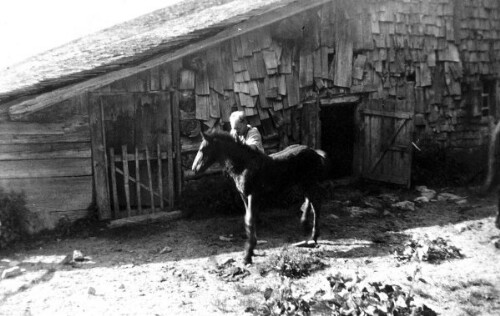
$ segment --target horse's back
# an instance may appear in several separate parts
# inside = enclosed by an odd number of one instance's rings
[[[295,144],[285,148],[281,151],[270,155],[273,160],[279,164],[286,165],[288,170],[300,177],[300,175],[304,176],[314,181],[313,179],[318,180],[324,177],[329,167],[328,159],[325,152],[320,150],[316,150],[304,145]]]

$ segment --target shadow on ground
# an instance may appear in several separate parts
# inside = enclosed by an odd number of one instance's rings
[[[85,269],[100,267],[170,262],[233,253],[237,260],[243,253],[243,247],[245,239],[243,225],[243,207],[233,206],[240,201],[223,204],[219,213],[212,208],[206,213],[201,206],[191,210],[191,216],[185,219],[109,229],[93,221],[85,221],[61,231],[37,237],[18,244],[3,252],[2,257],[12,257],[19,261],[31,256],[65,256],[78,249],[93,262],[76,266]],[[410,238],[404,231],[411,228],[452,224],[489,217],[495,214],[494,195],[481,198],[466,190],[460,190],[455,193],[468,197],[468,201],[465,205],[443,202],[430,202],[412,211],[382,210],[375,214],[355,216],[346,212],[342,205],[354,205],[361,199],[386,193],[397,195],[401,200],[412,200],[417,194],[413,191],[407,191],[377,186],[350,186],[337,188],[330,192],[329,199],[322,209],[320,246],[328,246],[328,257],[351,259],[370,256],[383,256],[391,253],[396,245],[400,245]],[[256,248],[264,252],[273,248],[279,248],[308,238],[299,225],[300,211],[300,201],[289,200],[280,208],[273,207],[261,213],[257,230],[258,239],[265,241]],[[45,265],[41,262],[24,265],[27,270],[53,267],[53,262]],[[75,266],[65,266],[63,268],[71,269]],[[220,236],[229,236],[230,241]]]

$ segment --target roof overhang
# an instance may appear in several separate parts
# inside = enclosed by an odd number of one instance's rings
[[[40,94],[26,100],[13,101],[10,106],[8,112],[11,120],[20,120],[25,116],[44,109],[52,105],[107,85],[111,83],[135,74],[184,57],[219,44],[229,39],[255,30],[269,25],[308,10],[316,8],[333,0],[309,0],[307,1],[297,1],[257,16],[252,17],[245,21],[232,26],[209,38],[188,45],[173,51],[151,59],[138,65],[114,71],[74,84],[70,85],[48,92]]]

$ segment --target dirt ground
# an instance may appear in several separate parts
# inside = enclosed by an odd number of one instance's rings
[[[242,210],[240,214],[204,216],[202,206],[191,218],[111,229],[103,227],[83,229],[68,236],[56,235],[41,236],[38,240],[21,244],[0,254],[0,271],[16,265],[21,268],[22,275],[0,280],[0,315],[248,315],[257,314],[272,290],[288,288],[291,296],[309,302],[328,295],[332,287],[329,277],[339,275],[358,279],[361,285],[376,282],[400,286],[402,290],[413,293],[415,304],[424,304],[440,315],[500,315],[500,250],[495,245],[500,233],[493,225],[496,195],[480,197],[465,189],[433,188],[439,192],[447,192],[468,198],[458,201],[432,201],[410,210],[402,210],[388,206],[381,193],[390,193],[401,201],[412,200],[420,194],[415,191],[374,190],[347,187],[337,189],[323,208],[319,246],[315,248],[297,248],[290,245],[306,238],[300,227],[298,209],[273,209],[262,213],[257,231],[259,243],[253,266],[241,265],[244,244]],[[464,256],[435,262],[411,254],[410,240],[435,240],[440,237]],[[309,275],[289,279],[273,269],[274,259],[286,252],[298,254],[304,258],[316,258],[316,266]],[[74,250],[79,250],[85,257],[77,262],[71,261]],[[336,314],[315,309],[312,302],[312,314]],[[274,314],[287,314],[275,309]]]

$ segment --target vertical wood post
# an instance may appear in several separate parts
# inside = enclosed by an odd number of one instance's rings
[[[167,160],[167,175],[168,205],[171,210],[174,205],[174,177],[173,152],[174,152],[173,147],[173,136],[172,113],[172,108],[170,100],[169,102],[165,102],[166,109],[166,131],[167,129],[166,138]]]
[[[163,192],[163,188],[162,173],[161,148],[159,142],[157,145],[157,157],[158,171],[157,176],[158,174],[158,184],[160,199],[160,208],[162,211],[164,207]]]
[[[170,94],[171,96],[170,98],[172,106],[172,115],[173,135],[174,149],[175,167],[175,171],[176,189],[175,193],[178,198],[181,194],[183,181],[182,162],[181,142],[180,137],[180,118],[179,101],[178,92],[175,91]],[[176,201],[174,200],[172,203]]]
[[[126,204],[127,216],[131,216],[130,194],[129,177],[128,156],[127,149],[127,145],[122,145],[122,154],[123,170],[124,184],[124,188],[126,200]]]
[[[106,169],[106,158],[104,141],[102,112],[99,103],[100,99],[87,92],[87,96],[83,98],[87,105],[89,113],[89,122],[91,134],[92,159],[95,199],[98,210],[98,215],[100,220],[109,219],[112,217],[109,197],[109,190]]]
[[[152,175],[151,168],[149,151],[147,147],[146,146],[145,150],[147,166],[148,177],[149,187],[150,196],[151,206],[153,213],[155,213],[154,192],[153,190],[152,179]]]
[[[117,190],[116,174],[115,159],[114,148],[110,148],[110,159],[111,167],[110,165],[111,171],[111,177],[112,187],[113,201],[114,213],[115,211],[114,217],[117,218],[119,214],[119,204]]]
[[[137,205],[139,211],[142,215],[142,203],[141,198],[140,179],[140,171],[139,156],[138,149],[139,148],[135,147],[135,167],[136,185]]]

